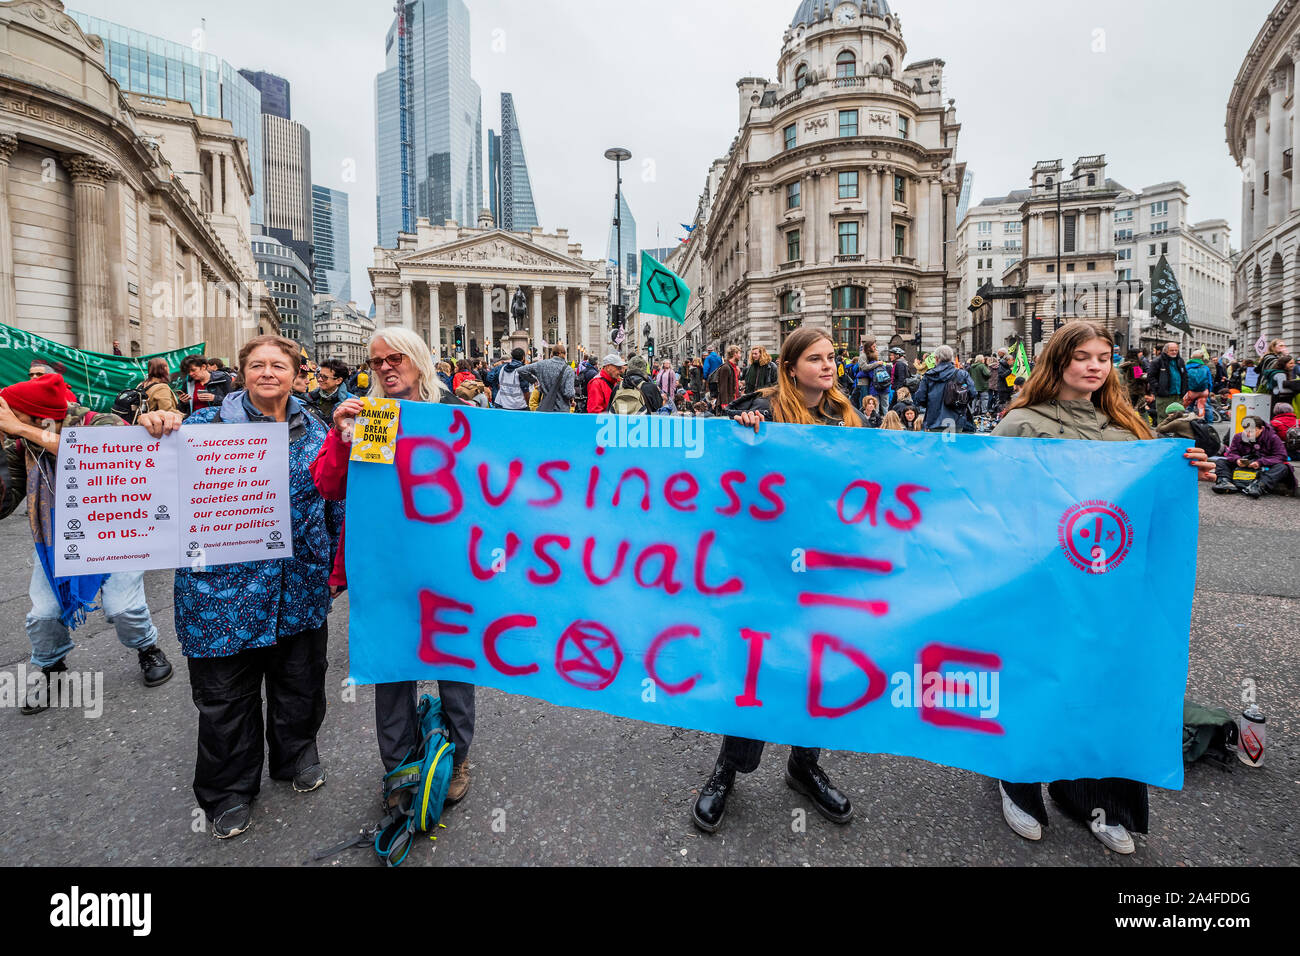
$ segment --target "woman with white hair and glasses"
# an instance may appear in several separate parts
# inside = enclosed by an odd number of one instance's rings
[[[371,396],[409,402],[427,402],[465,406],[443,386],[428,347],[414,331],[391,327],[375,334],[368,343]],[[381,756],[387,774],[397,768],[419,741],[417,681],[378,685],[375,689],[376,727]],[[454,772],[447,796],[448,805],[462,800],[469,788],[468,755],[474,732],[475,712],[475,689],[473,684],[439,680],[439,693],[455,750]],[[341,501],[346,498],[352,424],[362,409],[362,401],[354,398],[341,403],[334,412],[334,425],[312,469],[317,489],[326,500]],[[336,594],[347,586],[342,542],[330,582]],[[393,805],[388,810],[404,809]]]

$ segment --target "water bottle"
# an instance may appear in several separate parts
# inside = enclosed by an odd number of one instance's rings
[[[1240,760],[1247,765],[1253,767],[1261,766],[1264,758],[1266,731],[1266,719],[1256,704],[1251,704],[1243,713],[1239,722],[1239,736],[1238,755]]]

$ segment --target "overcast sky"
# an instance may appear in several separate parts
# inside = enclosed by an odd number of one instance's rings
[[[974,201],[1025,187],[1034,161],[1105,152],[1110,176],[1131,189],[1179,179],[1189,188],[1192,219],[1227,218],[1239,240],[1240,178],[1227,151],[1224,128],[1228,95],[1244,56],[1275,4],[1270,0],[1095,0],[1081,13],[1078,5],[1036,0],[890,0],[901,19],[910,62],[937,57],[946,60],[946,95],[955,98],[962,129],[957,155],[974,174]],[[627,146],[635,155],[624,184],[642,246],[673,244],[693,215],[711,161],[724,155],[739,126],[736,80],[746,76],[774,77],[783,33],[799,0],[468,0],[473,26],[472,74],[483,90],[483,129],[500,129],[499,93],[514,94],[540,220],[548,233],[564,226],[590,259],[603,257],[613,203],[614,173],[602,152],[611,145]],[[67,6],[188,44],[205,17],[207,49],[239,68],[266,69],[291,80],[293,117],[311,129],[314,182],[350,193],[353,288],[360,305],[369,306],[368,268],[375,243],[374,79],[384,66],[384,39],[393,16],[390,0],[172,0],[76,0]]]

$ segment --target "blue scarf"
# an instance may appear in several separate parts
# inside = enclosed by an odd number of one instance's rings
[[[54,495],[54,474],[47,455],[28,454],[27,497],[30,524],[37,556],[47,580],[60,606],[60,620],[67,628],[74,629],[84,623],[88,613],[98,609],[94,602],[108,575],[96,575],[56,578],[54,573],[56,538],[54,517],[57,510]]]

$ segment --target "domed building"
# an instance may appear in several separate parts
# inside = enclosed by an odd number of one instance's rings
[[[1300,1],[1280,0],[1249,50],[1231,92],[1227,112],[1227,143],[1234,160],[1242,170],[1242,251],[1236,261],[1233,291],[1233,313],[1240,357],[1253,356],[1253,345],[1262,337],[1270,341],[1280,338],[1294,351],[1300,343],[1300,190],[1295,183],[1294,158],[1300,135],[1296,105],[1297,67],[1300,62]]]
[[[788,334],[803,326],[826,329],[837,343],[855,352],[868,338],[915,353],[955,340],[959,277],[948,265],[964,168],[955,158],[959,128],[953,101],[944,99],[942,59],[908,63],[901,23],[886,0],[801,0],[784,37],[775,80],[748,78],[738,81],[740,131],[723,163],[725,168],[712,200],[702,247],[709,303],[702,331],[705,345],[764,346],[775,354]]]

